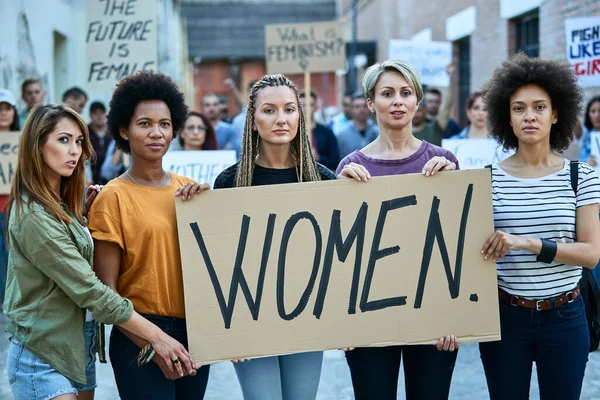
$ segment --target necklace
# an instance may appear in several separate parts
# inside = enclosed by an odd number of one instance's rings
[[[162,187],[166,180],[169,175],[168,173],[165,173],[164,177],[158,186],[146,186],[149,187],[154,188],[158,188]],[[128,170],[125,172],[132,182],[138,186],[145,186],[147,185],[142,185],[135,181],[135,180],[131,175],[129,172],[129,170]]]

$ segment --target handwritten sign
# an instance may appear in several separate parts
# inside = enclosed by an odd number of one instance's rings
[[[6,195],[10,193],[12,182],[17,163],[18,153],[20,138],[20,132],[5,132],[5,133],[0,134],[0,195]]]
[[[441,87],[448,87],[450,82],[446,69],[452,60],[452,48],[450,42],[431,42],[392,39],[389,43],[388,59],[399,59],[407,62],[415,69],[418,74],[420,79],[423,84]]]
[[[288,74],[310,72],[327,72],[345,68],[346,59],[343,22],[317,22],[313,23],[265,25],[266,56],[267,70],[269,74],[277,73]]]
[[[600,172],[600,133],[598,132],[592,132],[591,134],[590,132],[590,137],[591,145],[590,154],[594,156],[596,160],[597,165],[594,169],[598,172]]]
[[[112,90],[120,79],[139,70],[157,70],[157,1],[123,0],[87,0],[87,24],[86,37],[87,59],[87,88],[91,90]]]
[[[196,362],[209,363],[225,360],[359,346],[435,343],[442,335],[455,334],[464,342],[498,340],[500,336],[496,270],[494,262],[483,260],[479,250],[494,230],[489,170],[472,170],[440,174],[429,179],[420,174],[374,178],[365,184],[347,180],[253,187],[208,191],[188,202],[176,200],[178,227],[183,269],[187,328],[191,354]]]
[[[595,17],[581,18],[571,18],[565,20],[565,28],[567,48],[567,57],[576,75],[581,86],[600,86],[600,16]]]
[[[163,168],[168,171],[191,178],[200,183],[209,183],[212,187],[217,176],[225,169],[237,162],[235,150],[219,150],[217,151],[168,151],[163,158]]]
[[[503,160],[514,153],[514,151],[506,151],[494,139],[444,139],[442,142],[442,147],[449,150],[457,157],[459,164],[461,170],[483,168],[487,165],[502,161]]]

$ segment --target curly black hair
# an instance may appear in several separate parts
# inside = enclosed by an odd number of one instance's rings
[[[520,87],[530,84],[538,85],[547,92],[551,100],[552,109],[557,110],[557,122],[552,125],[550,135],[550,147],[556,151],[565,150],[573,139],[573,134],[582,111],[583,95],[575,76],[568,63],[560,61],[551,61],[528,57],[523,53],[518,53],[495,69],[492,78],[483,86],[482,91],[487,112],[488,129],[492,137],[507,150],[518,148],[518,140],[510,124],[510,98]]]
[[[122,79],[117,86],[109,103],[110,111],[107,117],[107,128],[118,148],[129,154],[130,150],[129,142],[120,136],[119,128],[128,126],[133,115],[136,107],[141,101],[150,100],[163,100],[170,110],[173,129],[173,140],[185,123],[188,112],[183,93],[179,89],[175,82],[168,76],[162,73],[150,71],[139,71]]]

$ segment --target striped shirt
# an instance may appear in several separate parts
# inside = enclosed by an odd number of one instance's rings
[[[492,192],[495,229],[515,235],[552,240],[561,243],[571,243],[575,241],[576,217],[576,208],[600,202],[600,181],[596,173],[588,164],[579,163],[579,176],[577,199],[571,187],[569,160],[565,160],[564,168],[548,176],[532,179],[522,179],[511,176],[495,164],[492,167]],[[498,286],[510,294],[530,299],[542,299],[557,296],[575,288],[581,277],[581,266],[566,265],[558,262],[546,263],[536,261],[537,254],[531,252],[508,250],[504,259],[497,262]]]

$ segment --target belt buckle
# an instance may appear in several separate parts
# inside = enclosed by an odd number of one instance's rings
[[[569,298],[569,295],[574,293],[572,292],[574,291],[570,291],[565,294],[567,298],[568,303],[572,303],[575,299],[575,297]]]
[[[538,311],[542,311],[542,309],[540,305],[545,301],[543,300],[539,300],[537,301],[536,302],[536,310]]]

